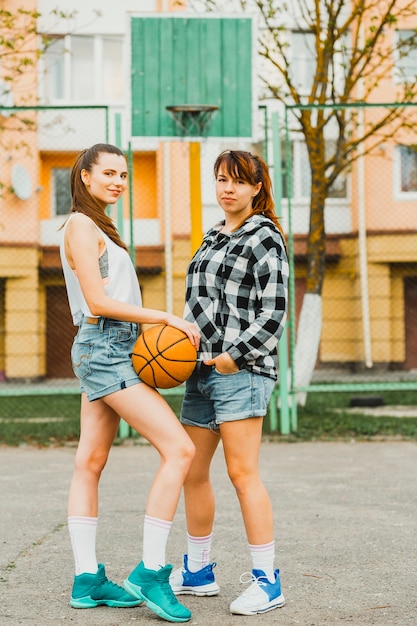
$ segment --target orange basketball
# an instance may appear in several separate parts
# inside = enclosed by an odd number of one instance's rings
[[[197,351],[183,331],[167,325],[157,325],[146,330],[139,336],[135,343],[132,354],[132,361],[134,369],[143,382],[153,387],[165,389],[178,386],[191,376],[196,364]]]

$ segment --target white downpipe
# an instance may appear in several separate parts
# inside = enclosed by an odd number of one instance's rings
[[[171,177],[170,146],[170,142],[164,142],[164,237],[165,259],[165,308],[168,313],[173,313],[173,283],[172,270],[173,266],[172,257],[172,235],[171,212]]]
[[[365,192],[366,188],[364,154],[365,148],[362,142],[359,147],[358,170],[358,231],[359,253],[360,284],[361,288],[361,301],[363,332],[364,358],[366,367],[373,368],[371,337],[368,277],[367,238],[366,231],[366,213]],[[360,132],[363,132],[364,126],[364,110],[360,107],[359,114],[359,126]],[[361,78],[358,83],[358,100],[363,101],[363,83]],[[363,30],[361,30],[361,37],[363,40]]]
[[[358,160],[358,229],[359,251],[360,284],[361,288],[361,303],[362,313],[364,353],[366,367],[373,368],[371,340],[370,312],[369,303],[368,272],[367,245],[366,226],[365,186],[364,158],[361,154]]]

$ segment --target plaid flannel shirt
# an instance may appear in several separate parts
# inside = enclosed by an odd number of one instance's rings
[[[201,245],[191,261],[187,272],[185,318],[196,324],[201,333],[200,358],[206,360],[227,351],[241,369],[245,369],[277,379],[277,343],[283,331],[287,314],[289,266],[284,242],[280,233],[270,219],[254,214],[238,230],[229,234],[219,232],[224,223],[218,224],[207,232]]]

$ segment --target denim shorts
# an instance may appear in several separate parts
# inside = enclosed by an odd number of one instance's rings
[[[123,389],[141,382],[133,368],[131,356],[135,342],[138,336],[139,328],[138,324],[126,322],[100,317],[97,324],[90,324],[84,317],[73,343],[71,354],[73,371],[79,380],[81,391],[86,393],[88,400],[95,400],[119,390]]]
[[[218,429],[220,424],[252,417],[266,416],[268,405],[276,380],[243,369],[231,374],[221,374],[214,368],[198,364],[195,370],[187,381],[180,419],[184,425],[197,426],[214,430]]]

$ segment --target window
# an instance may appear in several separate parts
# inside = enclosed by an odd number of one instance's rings
[[[45,80],[45,91],[57,99],[64,99],[64,38],[55,38],[49,45],[44,57],[45,63],[44,82]]]
[[[102,61],[105,80],[102,81],[102,97],[106,100],[111,100],[116,99],[120,100],[124,98],[125,87],[124,84],[124,70],[122,40],[118,37],[102,37]]]
[[[108,102],[121,101],[124,97],[124,81],[123,40],[122,36],[86,36],[74,35],[55,38],[49,45],[41,59],[42,64],[41,95],[48,104],[55,104],[65,102],[85,104],[104,104]]]
[[[95,100],[95,82],[93,77],[95,73],[94,52],[94,41],[93,37],[73,36],[71,38],[70,67],[71,75],[71,100],[82,102],[91,102]]]
[[[316,70],[315,45],[315,38],[313,33],[305,32],[292,32],[291,35],[290,63],[289,64],[291,80],[298,92],[302,95],[308,95],[311,91]]]
[[[395,80],[398,82],[415,82],[417,78],[417,34],[416,30],[399,30],[396,34],[397,42],[395,52]]]
[[[328,198],[347,198],[347,174],[343,171],[329,188],[327,194]],[[336,140],[326,140],[325,151],[325,155],[327,159],[332,157],[335,153],[336,149]]]
[[[417,197],[417,145],[403,146],[397,146],[395,157],[397,175],[395,177],[395,181],[398,195],[409,198],[413,198]]]
[[[52,183],[51,187],[52,191],[52,200],[51,204],[52,210],[52,216],[66,215],[70,212],[72,200],[70,190],[70,176],[71,168],[61,167],[59,168],[51,168]]]
[[[284,198],[288,197],[289,189],[289,175],[291,172],[291,181],[292,197],[297,200],[305,200],[310,197],[311,183],[311,171],[308,159],[307,149],[305,143],[301,141],[291,141],[290,146],[291,164],[286,164],[285,147],[284,141],[281,146],[282,154],[282,192]]]
[[[302,141],[293,141],[290,146],[291,152],[291,164],[290,164],[292,179],[292,198],[302,201],[309,200],[311,193],[311,169],[308,156],[307,145]],[[347,198],[347,177],[343,172],[328,190],[327,195],[328,198]],[[282,188],[283,198],[288,197],[288,173],[285,172],[285,146],[283,142],[282,147],[282,166],[283,170],[282,183]],[[335,144],[334,140],[326,140],[326,156],[330,157],[335,148]]]

